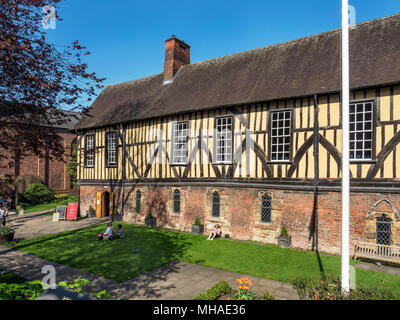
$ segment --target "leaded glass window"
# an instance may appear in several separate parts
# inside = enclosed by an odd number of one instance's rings
[[[217,217],[221,216],[220,215],[220,196],[218,192],[214,192],[213,194],[212,201],[212,216]]]
[[[135,209],[136,213],[140,213],[141,209],[141,192],[142,191],[138,190],[136,192],[136,207]]]
[[[392,222],[390,218],[385,216],[384,214],[376,219],[376,238],[377,244],[387,245],[391,245],[391,222]]]
[[[261,210],[261,222],[271,222],[271,197],[267,195],[263,195],[262,199]]]
[[[290,159],[291,130],[292,113],[291,110],[283,110],[279,111],[271,111],[271,161],[289,161]]]
[[[233,117],[220,117],[216,119],[215,147],[215,155],[216,163],[232,163],[232,125]]]
[[[174,202],[174,213],[180,213],[180,191],[179,189],[175,189],[174,192],[173,200]]]
[[[349,105],[350,113],[350,159],[353,160],[372,160],[373,132],[373,102],[364,102],[362,103],[353,103]]]

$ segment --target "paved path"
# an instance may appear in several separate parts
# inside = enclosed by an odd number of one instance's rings
[[[105,223],[107,218],[102,219],[96,218],[86,218],[78,220],[61,220],[57,222],[52,222],[52,215],[43,214],[50,211],[48,210],[45,211],[31,213],[27,213],[22,216],[20,215],[11,215],[7,222],[7,226],[11,226],[15,231],[15,239],[22,240],[50,234],[79,229],[98,224]]]
[[[42,259],[30,254],[0,246],[0,268],[15,273],[28,280],[40,280],[45,275],[41,273],[43,265],[53,265],[56,270],[56,282],[81,278],[86,278],[92,282],[86,290],[94,294],[105,289],[114,299],[151,300],[189,300],[210,288],[219,281],[226,280],[232,287],[236,287],[235,279],[246,275],[231,272],[183,262],[173,262],[153,271],[123,283],[103,278],[87,272]],[[253,292],[261,295],[265,289],[274,294],[277,299],[299,299],[297,294],[290,284],[277,281],[248,276],[253,283]]]
[[[400,267],[384,265],[385,264],[377,265],[376,263],[364,262],[360,262],[357,264],[355,264],[355,268],[373,271],[378,272],[388,273],[389,274],[400,275]]]

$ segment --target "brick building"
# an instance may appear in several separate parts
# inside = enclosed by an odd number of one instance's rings
[[[166,40],[164,72],[138,80],[107,86],[92,105],[89,117],[82,119],[75,127],[78,131],[78,174],[80,189],[80,209],[83,216],[90,204],[95,207],[97,216],[108,216],[115,207],[123,214],[124,220],[142,224],[149,211],[157,217],[157,226],[188,231],[197,216],[205,224],[207,233],[218,222],[225,233],[236,239],[249,239],[275,244],[283,226],[288,229],[294,247],[308,249],[316,245],[322,251],[340,253],[341,207],[341,143],[342,139],[340,93],[340,30],[334,30],[292,41],[196,63],[190,64],[190,46],[173,36]],[[350,235],[352,247],[359,241],[400,246],[400,164],[400,14],[355,25],[350,32],[351,98],[350,111],[351,191]]]
[[[76,142],[76,134],[71,130],[77,123],[80,117],[78,113],[74,112],[66,111],[67,114],[76,115],[61,125],[56,125],[52,128],[61,139],[64,150],[64,154],[63,159],[57,159],[51,156],[51,150],[42,150],[39,155],[31,153],[25,153],[21,156],[18,156],[15,152],[13,153],[2,151],[2,155],[6,155],[6,158],[0,158],[0,178],[9,177],[13,178],[24,175],[34,175],[38,176],[42,179],[43,183],[49,186],[53,190],[59,191],[71,189],[71,180],[67,170],[67,163],[69,162],[72,150],[72,144]]]

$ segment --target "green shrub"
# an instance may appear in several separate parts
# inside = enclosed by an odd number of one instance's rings
[[[90,205],[88,210],[91,212],[94,212],[95,211],[93,207],[91,206],[93,205]]]
[[[15,179],[14,183],[17,193],[23,196],[27,187],[31,184],[43,184],[43,183],[42,179],[38,176],[34,175],[22,175],[24,176],[19,176]]]
[[[64,288],[70,289],[76,292],[81,293],[83,288],[85,285],[89,285],[91,283],[88,279],[82,278],[78,278],[80,279],[75,279],[74,282],[70,281],[65,281],[59,282],[59,286],[66,287]]]
[[[354,289],[351,289],[348,295],[343,294],[341,288],[341,282],[339,277],[333,274],[329,274],[317,279],[313,278],[299,278],[293,281],[293,285],[302,300],[391,300],[395,299],[394,293],[382,287],[367,288],[363,287],[358,287]]]
[[[230,293],[232,290],[228,283],[224,281],[221,281],[208,290],[192,299],[193,300],[216,300],[223,295],[226,294]]]
[[[289,237],[288,232],[285,226],[283,226],[281,231],[280,236],[285,237]]]
[[[14,231],[13,230],[11,227],[10,227],[0,227],[0,234],[6,234]]]
[[[102,290],[104,291],[101,291],[94,295],[97,297],[97,298],[101,300],[105,298],[109,298],[113,297],[109,294],[108,294],[106,290]]]
[[[198,226],[202,224],[201,223],[200,220],[197,216],[194,223],[194,225]]]
[[[30,203],[35,204],[39,204],[51,201],[53,198],[53,194],[49,187],[46,186],[42,184],[33,183],[28,186],[25,190],[24,194],[24,198],[28,200]]]
[[[0,283],[0,300],[34,300],[40,296],[44,290],[42,286],[42,282],[39,280],[37,281],[32,281],[20,284],[12,283],[13,284],[5,283]]]
[[[152,213],[150,212],[148,213],[146,218],[148,219],[152,219],[153,217]]]

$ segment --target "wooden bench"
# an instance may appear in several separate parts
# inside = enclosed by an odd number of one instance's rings
[[[375,260],[400,264],[400,247],[385,245],[371,243],[363,242],[359,242],[355,247],[353,258],[355,260],[358,258],[365,258]]]

